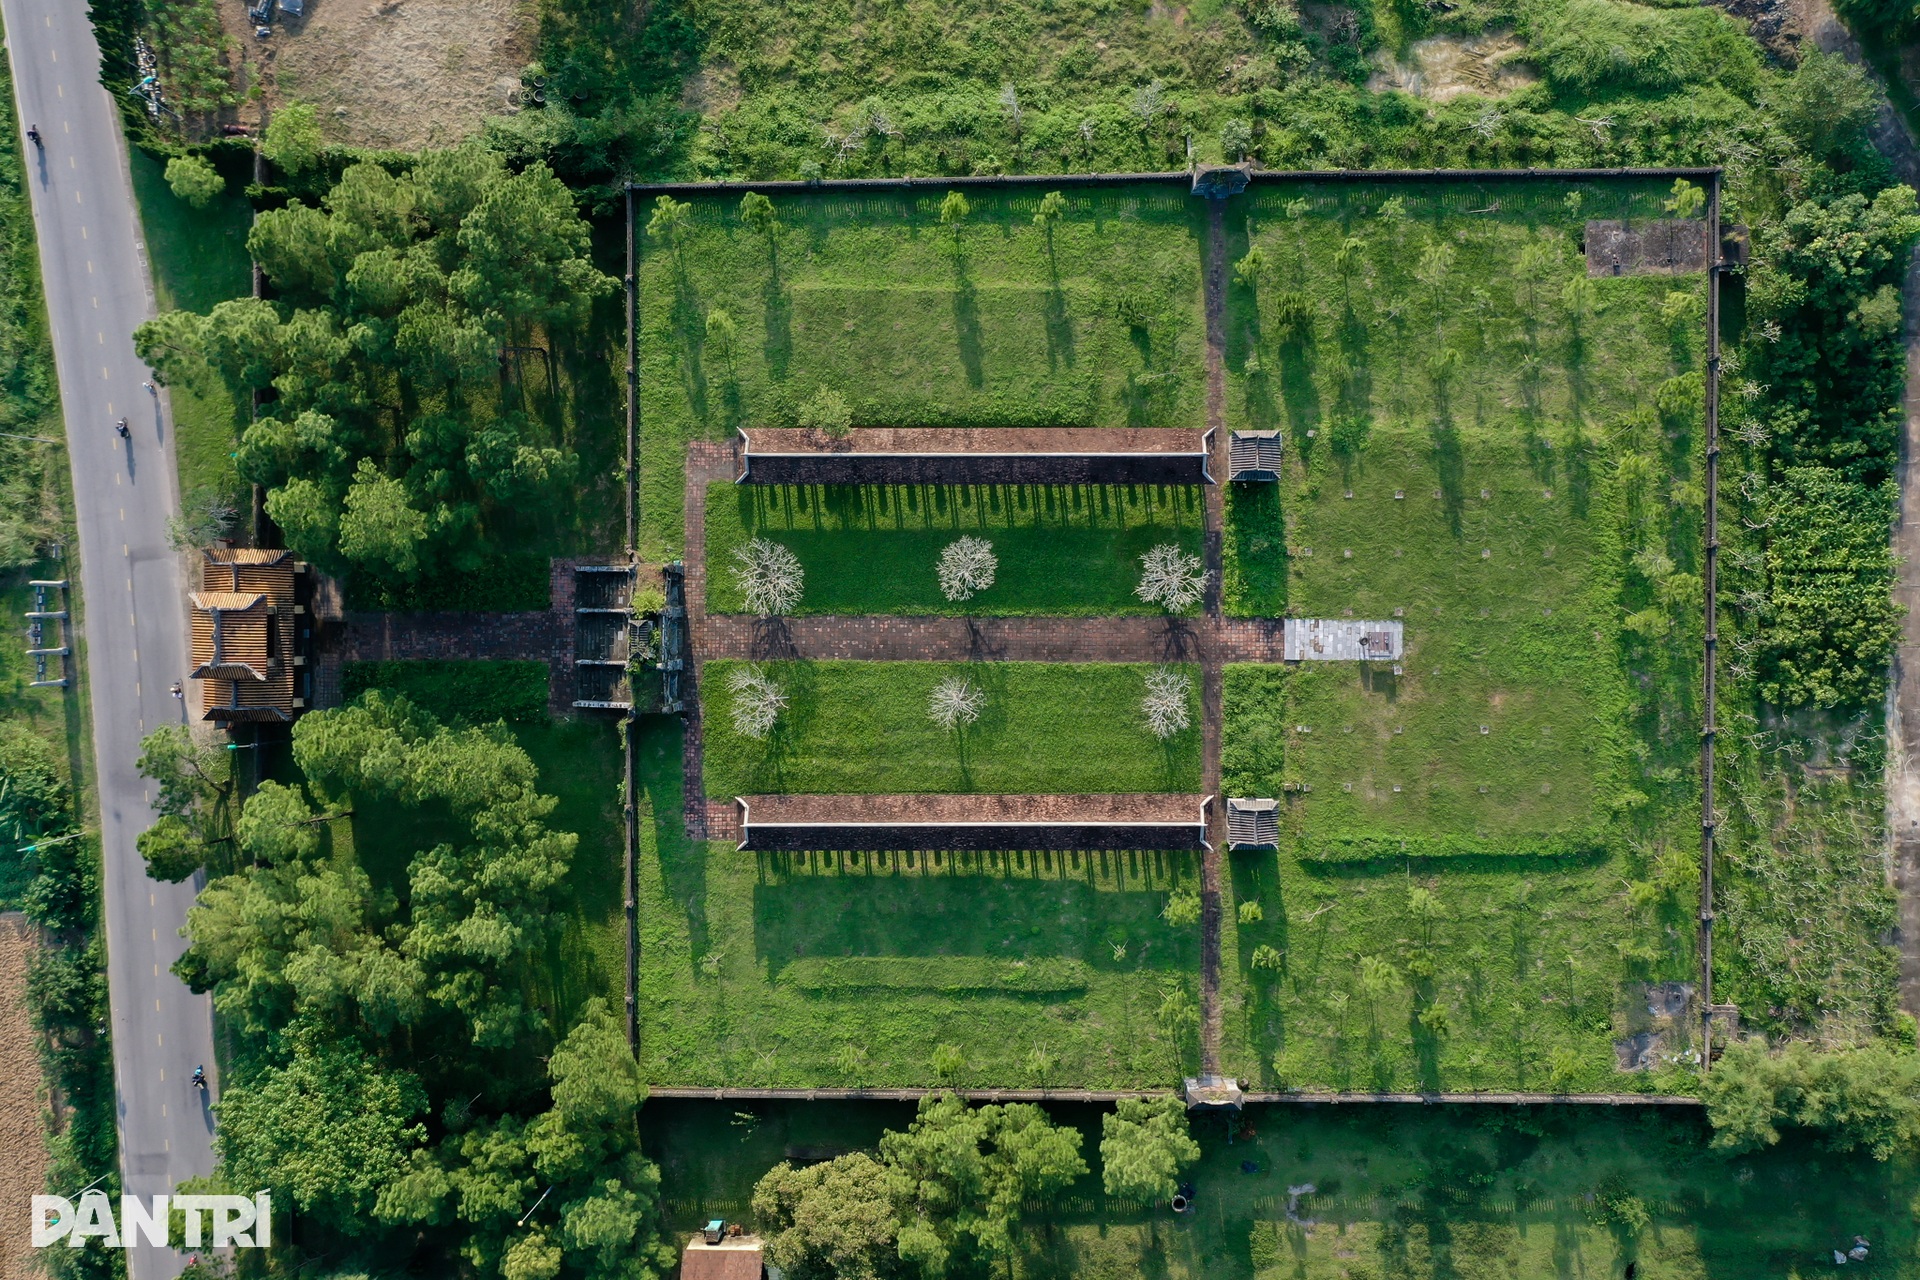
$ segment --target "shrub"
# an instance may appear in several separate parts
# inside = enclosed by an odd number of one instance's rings
[[[502,720],[514,723],[538,723],[547,720],[549,677],[547,664],[536,661],[435,660],[431,661],[349,662],[342,670],[342,694],[350,702],[372,689],[400,696],[444,721],[482,724]]]
[[[164,176],[175,196],[196,209],[203,209],[225,190],[225,181],[208,161],[199,156],[185,155],[172,158],[167,163]]]

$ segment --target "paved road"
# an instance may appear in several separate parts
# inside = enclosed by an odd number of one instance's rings
[[[70,0],[1,0],[22,125],[37,124],[46,142],[43,154],[28,159],[39,246],[70,448],[78,523],[86,660],[100,798],[111,1003],[123,1177],[131,1195],[166,1193],[177,1181],[212,1171],[211,1120],[188,1080],[196,1063],[212,1064],[211,1008],[169,972],[184,945],[177,934],[196,889],[148,879],[133,840],[152,819],[147,784],[134,769],[142,733],[184,714],[168,688],[187,671],[182,571],[166,541],[165,524],[178,505],[171,428],[162,404],[142,388],[147,372],[134,353],[130,335],[154,305],[115,107],[97,81],[98,48],[83,5]],[[184,1259],[171,1251],[147,1248],[129,1252],[132,1280],[161,1280],[179,1273]],[[132,420],[131,440],[120,441],[111,424],[123,414]]]

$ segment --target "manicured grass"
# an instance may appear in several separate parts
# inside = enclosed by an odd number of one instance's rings
[[[743,223],[737,198],[696,199],[677,247],[640,235],[643,556],[662,555],[682,545],[682,446],[687,439],[723,439],[739,425],[794,425],[799,407],[825,385],[847,397],[856,425],[1198,425],[1204,410],[1200,277],[1205,209],[1181,188],[1154,186],[1065,191],[1066,209],[1047,231],[1032,222],[1043,192],[968,191],[969,215],[958,229],[939,223],[943,192],[773,196],[780,227],[770,238]],[[717,309],[736,327],[730,344],[708,328]],[[652,205],[638,213],[643,233]]]
[[[196,210],[173,195],[164,178],[164,163],[136,148],[129,148],[130,173],[161,311],[177,308],[205,312],[221,302],[251,294],[251,266],[245,243],[251,224],[251,208],[231,174],[227,190],[204,210]],[[248,421],[248,406],[236,405],[225,389],[211,381],[205,387],[173,386],[167,391],[176,433],[175,446],[182,498],[192,502],[200,494],[215,494],[234,507],[243,521],[251,507],[249,489],[235,471],[231,455]]]
[[[797,554],[806,572],[805,593],[795,614],[1110,615],[1159,613],[1136,597],[1141,556],[1154,546],[1172,541],[1196,556],[1201,549],[1204,514],[1202,491],[1196,487],[968,485],[785,486],[715,485],[708,488],[706,523],[708,609],[713,612],[745,612],[745,602],[736,581],[734,552],[755,536],[777,541]],[[946,600],[935,570],[945,547],[963,535],[990,540],[998,562],[994,586],[964,601]]]
[[[1136,664],[772,662],[759,667],[786,691],[790,703],[764,742],[738,733],[731,722],[729,676],[746,664],[714,660],[702,668],[705,793],[711,798],[770,793],[883,793],[910,792],[1044,793],[1194,792],[1200,788],[1198,670],[1179,667],[1192,681],[1191,727],[1164,742],[1152,736],[1141,715],[1145,676],[1155,668]],[[978,721],[963,731],[943,729],[928,716],[928,699],[936,684],[951,675],[965,678],[986,694]]]
[[[1630,1263],[1638,1280],[1811,1276],[1858,1233],[1872,1242],[1871,1257],[1846,1271],[1876,1277],[1909,1276],[1920,1268],[1920,1242],[1909,1207],[1916,1186],[1910,1166],[1835,1155],[1794,1140],[1762,1155],[1732,1160],[1702,1154],[1709,1135],[1699,1115],[1662,1109],[1255,1105],[1237,1118],[1232,1142],[1220,1116],[1196,1117],[1192,1128],[1204,1154],[1189,1176],[1197,1188],[1192,1211],[1179,1216],[1108,1199],[1101,1190],[1098,1145],[1102,1107],[1049,1107],[1053,1120],[1080,1128],[1090,1172],[1021,1231],[1015,1275],[1032,1280],[1478,1280],[1482,1277],[1622,1277]],[[678,1241],[716,1215],[748,1220],[753,1182],[778,1161],[874,1149],[883,1130],[906,1128],[913,1112],[907,1104],[763,1103],[657,1100],[647,1105],[646,1148],[662,1164],[665,1224]],[[1288,1221],[1289,1187],[1315,1188],[1299,1198]]]
[[[1198,867],[1188,853],[759,855],[737,851],[729,842],[691,842],[684,837],[680,730],[660,720],[641,740],[642,1066],[651,1083],[792,1086],[939,1083],[931,1058],[940,1044],[958,1046],[965,1064],[952,1079],[959,1084],[1060,1083],[1109,1087],[1170,1086],[1198,1062],[1192,1028],[1162,1027],[1158,1015],[1169,989],[1198,1000],[1198,930],[1172,927],[1160,916],[1172,888],[1197,884]],[[1027,1061],[1036,1046],[1055,1056],[1052,1071],[1038,1076]],[[1022,965],[1036,976],[1021,987],[1013,976]]]

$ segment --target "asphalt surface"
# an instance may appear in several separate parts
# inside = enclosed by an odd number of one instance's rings
[[[112,1025],[124,1191],[139,1196],[168,1193],[178,1181],[212,1172],[212,1119],[190,1078],[196,1064],[214,1073],[210,1000],[193,994],[169,970],[185,946],[178,933],[197,887],[154,882],[146,875],[134,839],[153,820],[149,783],[135,771],[140,739],[148,730],[185,716],[169,687],[188,673],[183,569],[166,542],[166,524],[178,505],[172,430],[163,399],[142,387],[150,374],[134,353],[131,332],[154,313],[154,300],[115,106],[98,82],[99,51],[83,5],[71,0],[0,0],[22,129],[37,124],[45,149],[26,157],[72,468],[79,535],[78,581],[84,606],[85,676],[89,690],[99,795]],[[145,1245],[127,1254],[132,1280],[162,1280],[181,1271],[186,1255]],[[131,439],[119,439],[114,423],[128,417]]]

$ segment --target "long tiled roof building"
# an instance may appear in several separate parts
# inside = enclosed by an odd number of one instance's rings
[[[215,546],[202,551],[202,590],[191,594],[193,678],[201,682],[202,719],[218,723],[291,721],[304,705],[297,695],[298,668],[305,662],[296,652],[297,629],[296,574],[302,568],[288,551]]]

